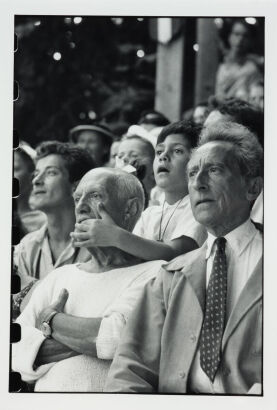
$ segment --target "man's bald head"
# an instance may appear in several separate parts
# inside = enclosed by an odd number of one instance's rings
[[[130,231],[131,231],[139,218],[144,207],[144,195],[143,188],[139,180],[133,175],[127,173],[119,169],[109,168],[95,168],[83,176],[74,194],[76,210],[76,218],[78,222],[91,218],[100,218],[97,208],[99,203],[103,203],[104,207],[118,225]]]

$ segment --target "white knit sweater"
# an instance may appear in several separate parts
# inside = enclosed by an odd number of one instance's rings
[[[152,261],[137,265],[94,274],[81,270],[75,265],[69,265],[58,268],[48,275],[35,290],[27,306],[17,321],[21,326],[21,341],[13,345],[12,369],[21,373],[22,379],[29,382],[36,381],[35,391],[101,391],[112,359],[119,341],[123,328],[144,286],[148,281],[156,276],[163,261]],[[82,317],[103,317],[96,342],[97,358],[81,355],[66,359],[59,362],[43,365],[34,370],[33,365],[40,347],[45,339],[41,331],[35,328],[36,318],[40,311],[56,300],[62,288],[68,289],[69,297],[66,303],[64,313]]]

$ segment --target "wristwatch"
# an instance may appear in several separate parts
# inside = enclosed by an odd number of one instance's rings
[[[48,338],[52,338],[52,334],[51,321],[52,321],[54,317],[58,312],[54,310],[54,311],[51,312],[45,319],[41,325],[40,329],[45,337]]]

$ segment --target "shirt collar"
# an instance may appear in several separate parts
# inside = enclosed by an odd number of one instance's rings
[[[226,240],[229,247],[231,247],[234,252],[238,255],[242,253],[249,243],[253,238],[257,231],[254,225],[249,218],[248,220],[224,236]],[[206,260],[210,257],[216,237],[208,232],[207,245]]]
[[[36,241],[41,244],[43,241],[47,236],[48,225],[46,222],[37,232],[37,234],[35,238]]]

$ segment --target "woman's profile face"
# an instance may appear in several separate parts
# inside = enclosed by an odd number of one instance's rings
[[[249,39],[250,41],[249,31],[244,23],[236,22],[232,27],[231,32],[229,36],[229,41],[230,49],[237,52],[238,53],[243,54],[241,53],[246,53],[249,47]]]

